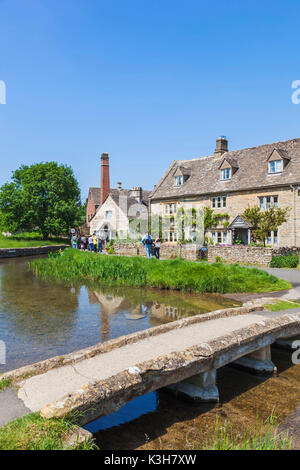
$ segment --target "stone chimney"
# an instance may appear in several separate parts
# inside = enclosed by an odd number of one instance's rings
[[[108,196],[110,192],[110,186],[109,165],[109,157],[108,153],[102,153],[101,158],[101,175],[100,196],[100,204],[101,206]]]
[[[130,196],[134,198],[139,202],[143,201],[142,200],[143,192],[142,187],[135,187],[130,190]]]
[[[225,153],[228,152],[228,141],[225,136],[221,136],[217,138],[216,143],[216,148],[214,154],[216,157],[221,156]]]

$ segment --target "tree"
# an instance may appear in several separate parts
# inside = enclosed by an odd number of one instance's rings
[[[269,210],[261,211],[259,207],[249,207],[244,211],[243,216],[244,220],[250,224],[252,228],[252,234],[255,241],[259,241],[263,242],[265,247],[266,239],[268,236],[268,232],[272,231],[276,231],[283,223],[287,222],[290,208],[284,208],[286,209],[271,207]]]
[[[80,199],[80,192],[77,180],[75,178],[71,167],[64,165],[59,165],[55,162],[34,164],[30,166],[22,165],[20,168],[13,172],[12,181],[3,185],[0,189],[0,201],[1,223],[3,228],[11,232],[15,232],[19,230],[37,230],[42,234],[43,239],[47,239],[49,234],[56,235],[63,233],[68,233],[71,227],[81,222],[82,212],[82,207]]]

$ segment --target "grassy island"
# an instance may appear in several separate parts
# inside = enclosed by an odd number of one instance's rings
[[[217,293],[267,292],[288,289],[292,286],[286,281],[278,279],[264,271],[256,268],[247,268],[236,265],[228,265],[220,263],[209,264],[205,262],[198,263],[180,259],[166,260],[147,259],[140,257],[126,257],[101,255],[68,249],[61,254],[52,254],[48,258],[36,260],[30,263],[31,268],[37,276],[41,278],[74,283],[96,282],[102,285],[117,286],[150,287],[186,291]]]

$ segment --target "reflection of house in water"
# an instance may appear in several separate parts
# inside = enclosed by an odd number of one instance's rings
[[[175,307],[169,306],[162,304],[156,303],[152,306],[151,311],[151,316],[158,318],[162,320],[176,320],[180,318],[181,318],[182,314],[184,313],[182,309],[179,309]]]
[[[130,309],[130,302],[124,298],[110,295],[102,292],[92,291],[88,291],[89,300],[90,304],[100,303],[101,307],[101,329],[102,341],[106,341],[110,339],[109,319],[109,315],[126,310]]]

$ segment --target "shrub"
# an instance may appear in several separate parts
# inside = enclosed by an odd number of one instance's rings
[[[298,255],[294,255],[290,255],[274,256],[271,261],[270,266],[274,268],[294,268],[298,267],[299,263],[299,257]]]

